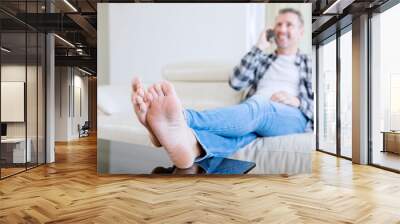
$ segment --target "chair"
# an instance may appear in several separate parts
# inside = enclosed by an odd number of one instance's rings
[[[87,137],[89,134],[90,124],[89,126],[89,121],[85,121],[85,123],[80,127],[79,123],[78,126],[79,138],[83,137]]]

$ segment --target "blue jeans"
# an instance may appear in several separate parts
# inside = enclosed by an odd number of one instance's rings
[[[196,159],[196,163],[211,156],[220,157],[228,157],[241,148],[250,143],[258,137],[275,136],[304,132],[306,126],[307,120],[299,109],[283,104],[270,101],[261,96],[256,95],[237,105],[209,110],[201,111],[196,111],[188,109],[184,111],[185,116],[188,126],[192,129],[195,136],[205,152],[205,156]]]

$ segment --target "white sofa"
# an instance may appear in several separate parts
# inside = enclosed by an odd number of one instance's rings
[[[184,107],[198,110],[202,110],[237,104],[243,99],[244,93],[235,91],[228,86],[228,78],[232,71],[233,66],[228,64],[216,63],[206,62],[208,63],[187,63],[171,65],[165,67],[162,72],[164,79],[168,80],[173,83]],[[238,159],[256,162],[256,167],[249,173],[258,174],[286,174],[307,173],[311,173],[311,167],[312,153],[315,148],[314,138],[314,133],[306,133],[285,136],[260,138],[241,149],[231,157]],[[129,85],[123,86],[114,85],[110,86],[98,86],[98,138],[151,146],[151,142],[145,129],[140,124],[134,116],[134,112],[130,103]]]

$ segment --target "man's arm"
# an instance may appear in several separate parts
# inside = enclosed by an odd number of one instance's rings
[[[301,71],[304,72],[305,77],[301,80],[300,87],[300,91],[299,96],[300,104],[299,108],[302,112],[309,120],[314,121],[314,94],[312,88],[312,70],[311,59],[305,55],[304,59],[304,63],[302,63],[301,67]]]
[[[260,60],[262,60],[265,54],[257,47],[255,45],[241,60],[239,65],[235,66],[234,70],[232,74],[229,79],[229,85],[234,89],[238,91],[249,86],[253,81],[255,78],[257,74],[257,72],[261,70],[260,66],[261,66]]]
[[[230,77],[229,81],[229,85],[234,89],[238,91],[251,85],[257,76],[261,73],[265,72],[265,64],[268,58],[268,56],[261,50],[268,48],[270,44],[266,39],[266,29],[260,33],[259,38],[256,45],[252,47],[250,51],[242,58],[240,64],[234,68],[233,74]]]

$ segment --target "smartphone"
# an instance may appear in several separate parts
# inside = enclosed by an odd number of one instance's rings
[[[272,42],[275,37],[275,34],[273,30],[272,29],[268,29],[266,32],[266,39],[268,42]]]
[[[157,167],[153,169],[152,174],[195,174],[199,175],[216,174],[239,175],[242,174],[246,174],[253,169],[257,165],[253,162],[239,160],[220,157],[211,157],[203,160],[194,164],[191,168],[187,169],[179,169],[174,166],[165,168],[163,167]]]

